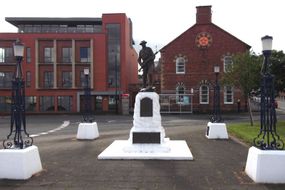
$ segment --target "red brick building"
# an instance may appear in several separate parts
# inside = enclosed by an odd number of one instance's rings
[[[213,23],[212,22],[212,15],[211,6],[197,6],[196,24],[195,24],[179,36],[161,49],[161,75],[161,93],[170,93],[179,95],[181,99],[177,98],[176,103],[184,104],[183,94],[190,94],[190,100],[186,99],[186,104],[192,104],[193,112],[205,112],[213,109],[213,87],[215,80],[214,66],[219,66],[220,72],[218,76],[220,80],[223,74],[232,63],[232,56],[239,52],[244,52],[250,49],[250,46],[224,30]],[[231,86],[221,86],[220,100],[221,110],[237,110],[237,102],[239,99],[243,102],[240,91],[237,87]]]
[[[138,79],[137,72],[138,68],[137,61],[137,53],[133,47],[132,30],[132,21],[123,14],[103,14],[101,18],[30,18],[22,17],[14,18],[10,17],[5,20],[18,28],[18,33],[0,33],[0,112],[10,112],[11,80],[15,71],[15,59],[13,55],[13,43],[18,39],[24,44],[25,48],[24,56],[22,64],[24,80],[26,81],[26,112],[79,112],[82,107],[83,88],[85,80],[83,70],[88,67],[90,71],[91,101],[91,106],[93,111],[102,112],[114,112],[116,108],[115,96],[128,93],[128,87],[130,83],[137,83]]]

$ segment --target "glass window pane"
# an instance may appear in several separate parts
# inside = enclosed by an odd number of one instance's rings
[[[3,112],[10,112],[11,110],[11,97],[9,96],[0,96],[0,111]]]
[[[184,102],[184,98],[183,94],[185,94],[185,89],[184,85],[181,85],[181,84],[177,86],[176,89],[176,94],[177,94],[176,98],[176,102],[179,103],[183,103]]]
[[[224,59],[224,72],[229,72],[232,68],[233,64],[232,57],[230,56],[225,56]]]
[[[13,72],[0,72],[0,88],[11,88],[12,86],[12,84]]]
[[[69,88],[73,87],[72,86],[72,72],[67,71],[63,71],[65,72],[62,72],[62,87]]]
[[[72,48],[62,48],[62,62],[65,63],[71,63],[72,61]]]
[[[31,73],[32,72],[28,71],[26,73],[26,87],[30,87],[31,85]]]
[[[176,60],[176,73],[179,73],[177,74],[181,73],[185,73],[185,59],[182,57],[178,57]]]
[[[200,87],[200,103],[203,104],[208,104],[209,102],[209,90],[208,86],[204,85]]]
[[[86,47],[80,47],[80,62],[85,63],[87,63],[91,62],[90,57],[90,48]]]
[[[72,111],[72,96],[58,96],[58,111],[68,111],[68,112]]]
[[[56,110],[54,108],[54,97],[52,96],[41,96],[40,99],[40,111],[44,112],[48,111],[52,111]]]
[[[0,63],[4,63],[5,61],[5,49],[4,48],[0,48]]]
[[[120,24],[108,24],[106,25],[108,38],[108,77],[107,79],[109,87],[120,87],[120,68],[120,48],[121,32],[121,28]]]
[[[26,62],[29,63],[31,62],[31,48],[28,48],[27,46],[26,51]]]
[[[44,48],[44,62],[47,63],[53,63],[53,48],[47,47],[49,48]]]
[[[35,112],[36,110],[36,105],[37,101],[36,100],[36,96],[26,96],[25,99],[25,107],[26,111],[31,112]]]
[[[52,88],[53,86],[53,72],[51,72],[47,71],[49,72],[44,72],[44,88]]]
[[[233,87],[231,86],[225,86],[224,89],[224,103],[227,104],[233,104]]]
[[[80,71],[80,87],[84,87],[85,85],[85,78],[84,71]]]
[[[0,48],[0,63],[11,63],[15,62],[14,56],[13,53],[13,48],[8,48],[2,47],[4,48]]]

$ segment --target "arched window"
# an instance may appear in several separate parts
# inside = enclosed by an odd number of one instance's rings
[[[183,84],[179,83],[176,88],[176,96],[177,94],[176,98],[176,102],[179,103],[183,103],[184,101],[184,96],[183,96],[185,93],[185,87],[183,83],[181,83]]]
[[[224,72],[228,72],[231,71],[232,67],[233,67],[233,63],[232,56],[225,56],[223,60],[224,60]]]
[[[200,104],[209,104],[209,87],[206,85],[201,85],[200,87],[199,94],[200,100]]]
[[[185,58],[181,57],[177,57],[175,63],[176,61],[176,74],[185,74],[185,61],[186,63]]]

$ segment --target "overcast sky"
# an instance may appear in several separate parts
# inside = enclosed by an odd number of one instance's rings
[[[285,51],[285,0],[185,0],[79,0],[5,0],[1,1],[0,22],[0,32],[17,32],[16,28],[5,21],[5,17],[101,17],[103,13],[126,13],[129,18],[133,21],[133,35],[134,39],[137,43],[142,40],[146,40],[153,49],[159,49],[166,45],[196,23],[196,6],[212,5],[212,22],[238,38],[251,46],[253,51],[258,54],[261,53],[261,38],[265,35],[269,35],[273,36],[273,49]]]

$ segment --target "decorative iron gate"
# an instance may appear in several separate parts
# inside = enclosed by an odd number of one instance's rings
[[[163,113],[192,113],[192,102],[193,94],[159,94],[160,98],[160,112]]]

